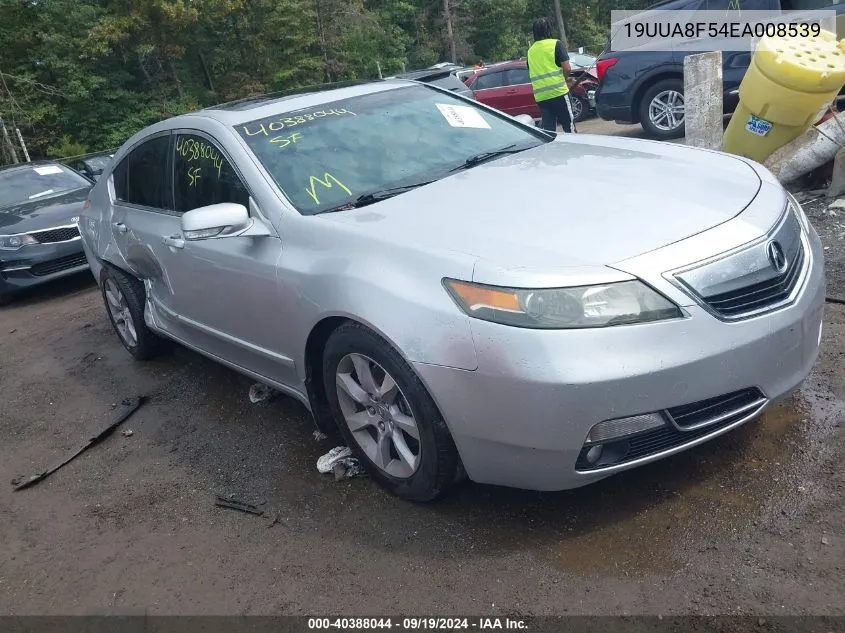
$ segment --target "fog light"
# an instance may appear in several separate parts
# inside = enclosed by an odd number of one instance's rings
[[[595,464],[601,456],[603,447],[600,445],[595,445],[590,448],[587,452],[585,456],[586,461],[591,464]]]
[[[589,432],[585,444],[596,444],[631,435],[663,426],[667,423],[661,413],[649,413],[639,415],[602,421],[592,427]]]

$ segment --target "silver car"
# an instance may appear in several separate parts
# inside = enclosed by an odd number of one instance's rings
[[[824,294],[823,256],[819,238],[798,204],[763,166],[737,157],[683,146],[624,138],[578,135],[554,137],[492,109],[438,88],[406,81],[389,81],[292,96],[255,98],[169,119],[145,129],[124,143],[94,189],[80,223],[85,249],[120,341],[135,358],[150,358],[168,338],[297,398],[311,411],[320,430],[338,430],[378,482],[404,499],[431,500],[465,475],[473,481],[546,491],[577,487],[701,444],[749,421],[802,384],[819,352]]]

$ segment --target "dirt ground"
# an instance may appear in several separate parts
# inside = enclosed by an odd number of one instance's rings
[[[754,422],[700,448],[576,491],[545,494],[465,484],[435,505],[414,505],[389,497],[366,478],[337,482],[316,472],[315,461],[336,443],[313,438],[313,425],[301,405],[285,398],[253,405],[246,396],[251,381],[181,348],[151,363],[134,363],[113,333],[93,281],[86,274],[35,292],[0,312],[0,500],[0,614],[363,614],[428,615],[652,614],[845,615],[845,510],[842,505],[845,393],[845,305],[827,304],[821,358],[802,392]],[[42,471],[115,416],[124,398],[146,393],[150,400],[113,435],[34,487],[14,493],[9,481]],[[845,221],[818,202],[806,206],[828,247],[830,293],[845,296],[842,243]],[[265,518],[215,507],[214,494],[232,494],[263,506]]]

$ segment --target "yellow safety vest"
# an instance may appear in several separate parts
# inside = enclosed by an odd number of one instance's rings
[[[569,92],[562,70],[555,62],[555,50],[558,40],[554,39],[537,40],[530,48],[527,55],[531,83],[535,100],[538,102],[562,96]]]

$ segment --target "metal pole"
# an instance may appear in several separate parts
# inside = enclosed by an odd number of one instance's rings
[[[30,156],[29,156],[27,148],[19,128],[15,128],[16,134],[23,152],[27,162],[31,162]]]
[[[12,158],[14,164],[18,164],[19,160],[17,154],[9,136],[6,126],[1,117],[0,118],[0,130],[2,130],[3,139],[8,147],[8,150]]]
[[[377,66],[379,79],[383,79],[382,70],[380,64],[381,63],[377,60],[376,62]]]

